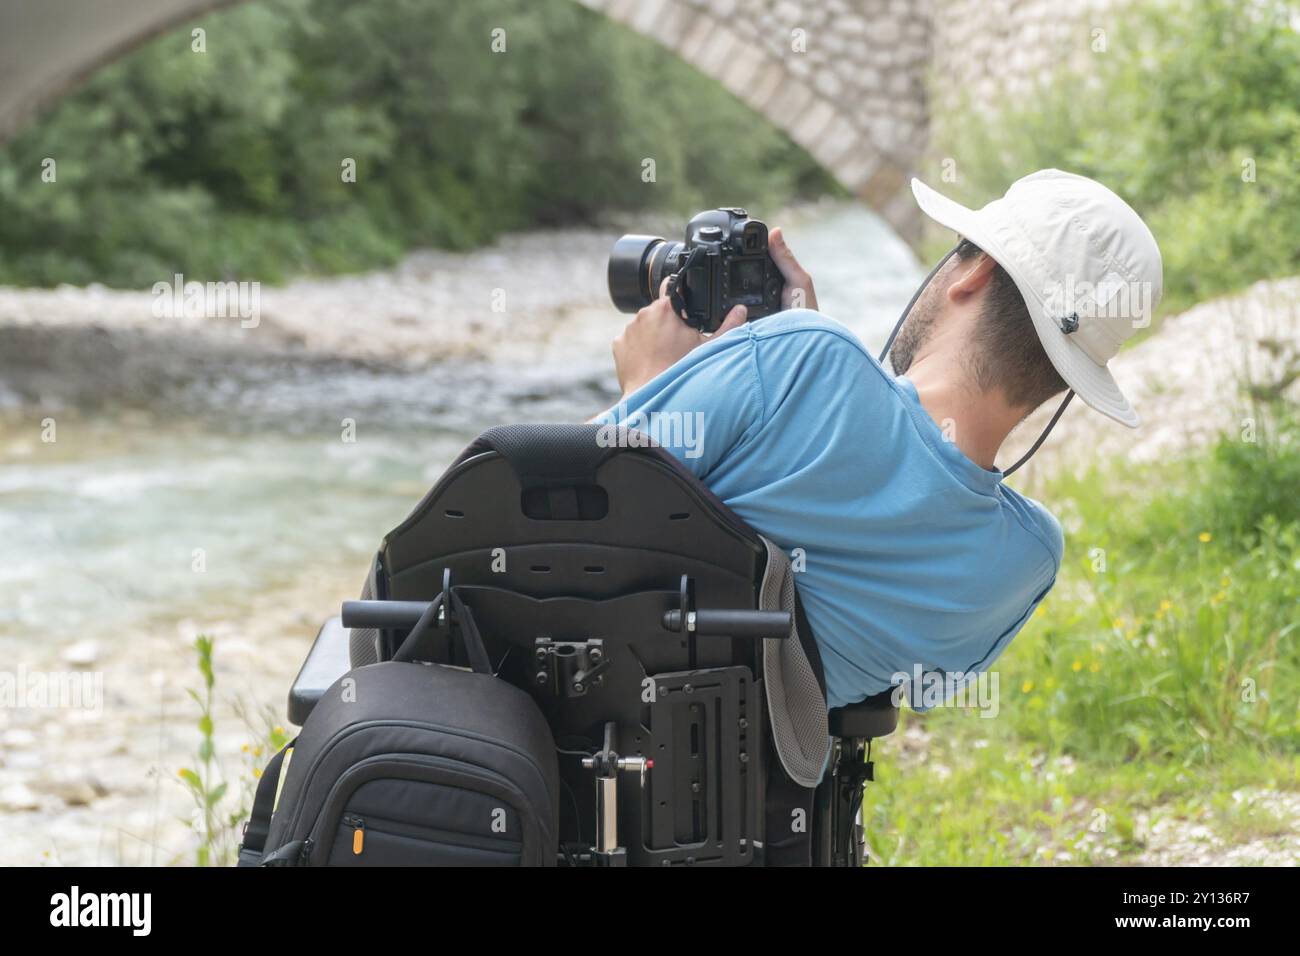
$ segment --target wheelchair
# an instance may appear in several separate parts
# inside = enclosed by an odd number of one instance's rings
[[[785,555],[739,519],[673,456],[638,432],[598,425],[512,425],[487,430],[464,451],[406,518],[382,540],[361,595],[323,626],[289,694],[289,718],[300,726],[327,687],[350,668],[389,659],[431,602],[453,582],[478,623],[496,675],[531,694],[554,733],[561,773],[560,866],[789,865],[862,866],[866,859],[861,809],[865,786],[873,777],[870,742],[895,730],[899,713],[890,692],[827,713],[820,663]],[[464,651],[449,642],[438,662],[464,666]]]

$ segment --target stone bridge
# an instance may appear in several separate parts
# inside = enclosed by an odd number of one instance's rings
[[[925,156],[932,97],[952,88],[967,89],[993,99],[1015,82],[1028,82],[1066,48],[1083,49],[1088,39],[1087,11],[1108,8],[1113,0],[575,0],[657,41],[715,80],[791,136],[846,187],[884,217],[905,238],[916,239],[920,220],[905,186]],[[154,36],[241,0],[3,0],[0,4],[0,141],[42,107],[66,93],[98,68]]]

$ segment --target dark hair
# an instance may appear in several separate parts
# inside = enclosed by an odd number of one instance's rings
[[[975,350],[968,358],[977,385],[982,389],[1001,388],[1010,404],[1033,409],[1065,389],[1067,385],[1045,353],[1021,293],[1011,277],[1000,264],[995,263],[975,331]],[[967,263],[983,251],[975,244],[963,237],[956,250],[956,259]]]

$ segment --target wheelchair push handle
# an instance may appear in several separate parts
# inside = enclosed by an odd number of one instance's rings
[[[385,628],[402,629],[414,626],[432,603],[424,601],[358,600],[343,601],[341,622],[344,627],[353,628]]]
[[[450,568],[443,568],[442,590],[437,598],[430,602],[394,601],[344,601],[341,620],[345,627],[409,628],[409,633],[390,658],[394,661],[414,661],[431,659],[429,643],[435,633],[450,634],[453,621],[473,672],[492,675],[494,669],[473,613],[453,586]]]
[[[678,608],[664,613],[662,620],[663,627],[668,630],[703,636],[721,636],[739,638],[768,639],[783,639],[789,636],[792,624],[790,613],[785,611],[773,611],[740,609],[687,611],[686,628],[682,628],[682,612]]]

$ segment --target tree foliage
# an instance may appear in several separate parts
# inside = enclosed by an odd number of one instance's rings
[[[149,285],[178,271],[198,277],[279,280],[299,272],[336,272],[388,264],[414,245],[472,248],[509,229],[591,221],[606,210],[664,209],[684,214],[698,206],[733,203],[770,204],[835,188],[804,153],[720,87],[653,43],[567,0],[269,0],[215,15],[163,37],[102,72],[0,151],[0,283]],[[192,50],[191,26],[204,27],[206,53]],[[41,181],[42,161],[56,160],[56,182]],[[655,161],[655,183],[642,181],[642,161]],[[342,163],[355,161],[356,182],[344,182]],[[493,36],[505,39],[505,52],[493,51]]]

